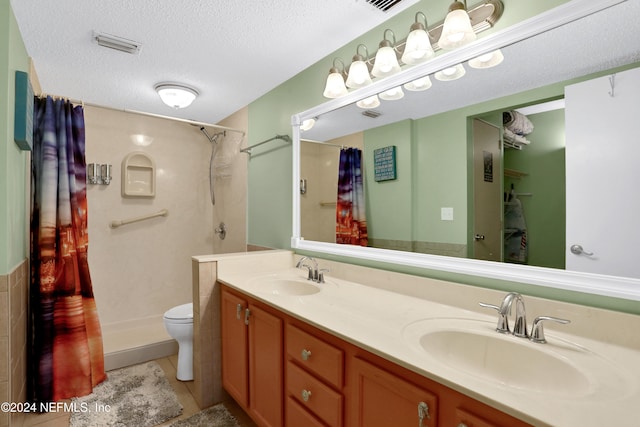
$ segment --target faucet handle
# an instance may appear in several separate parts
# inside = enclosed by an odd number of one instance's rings
[[[498,319],[498,323],[495,331],[502,333],[510,333],[506,314],[501,312],[501,307],[496,305],[480,302],[479,303],[480,306],[487,308],[495,309],[498,313],[499,318]]]
[[[570,323],[570,320],[564,319],[548,316],[540,316],[535,318],[532,324],[532,328],[531,335],[529,339],[533,342],[540,343],[546,343],[543,326],[543,321],[553,321],[557,323],[564,324]]]
[[[329,270],[328,268],[318,269],[318,274],[317,283],[325,283],[324,277],[324,273],[326,272],[330,272],[330,268]]]

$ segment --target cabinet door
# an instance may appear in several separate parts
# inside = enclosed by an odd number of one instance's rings
[[[223,290],[221,294],[221,304],[222,378],[223,386],[232,397],[242,406],[246,409],[248,405],[248,361],[247,328],[245,321],[245,311],[248,307],[246,301],[227,291]]]
[[[361,427],[414,427],[418,426],[427,427],[437,427],[437,399],[434,394],[418,387],[411,383],[363,360],[355,357],[351,366],[354,389],[352,397],[354,402],[352,418],[356,426]]]
[[[283,343],[282,320],[274,315],[254,305],[250,305],[249,329],[250,399],[249,412],[259,425],[266,426],[278,427],[283,425]]]

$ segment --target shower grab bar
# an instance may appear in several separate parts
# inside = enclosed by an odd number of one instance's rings
[[[251,150],[254,148],[272,141],[275,140],[279,139],[283,140],[287,142],[291,142],[291,138],[287,135],[275,135],[277,136],[271,138],[255,144],[249,147],[244,148],[239,151],[243,153],[249,153],[247,154],[251,155]]]
[[[122,220],[115,220],[110,222],[110,228],[116,228],[125,225],[153,218],[160,216],[168,216],[168,209],[162,209],[161,211],[154,213],[150,214]]]

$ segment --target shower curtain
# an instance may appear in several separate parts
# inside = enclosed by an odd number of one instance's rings
[[[29,397],[35,402],[48,402],[90,394],[94,386],[105,379],[102,338],[89,270],[87,255],[88,240],[87,227],[85,136],[83,108],[60,99],[36,97],[34,103],[34,141],[31,169],[31,268],[29,360]]]
[[[336,243],[367,246],[368,242],[365,208],[363,180],[361,159],[363,154],[360,149],[354,148],[342,148],[340,154],[336,216]]]

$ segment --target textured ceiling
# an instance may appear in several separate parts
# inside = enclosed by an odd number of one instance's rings
[[[34,60],[42,88],[46,93],[114,108],[134,110],[210,123],[215,123],[243,107],[355,38],[380,24],[392,16],[414,4],[418,0],[404,0],[384,13],[363,0],[111,0],[60,0],[56,1],[10,0],[28,53]],[[196,88],[201,94],[188,109],[175,110],[162,104],[153,87],[163,81],[179,82]],[[143,48],[139,54],[132,55],[100,47],[91,40],[94,31],[111,34],[141,43]]]

